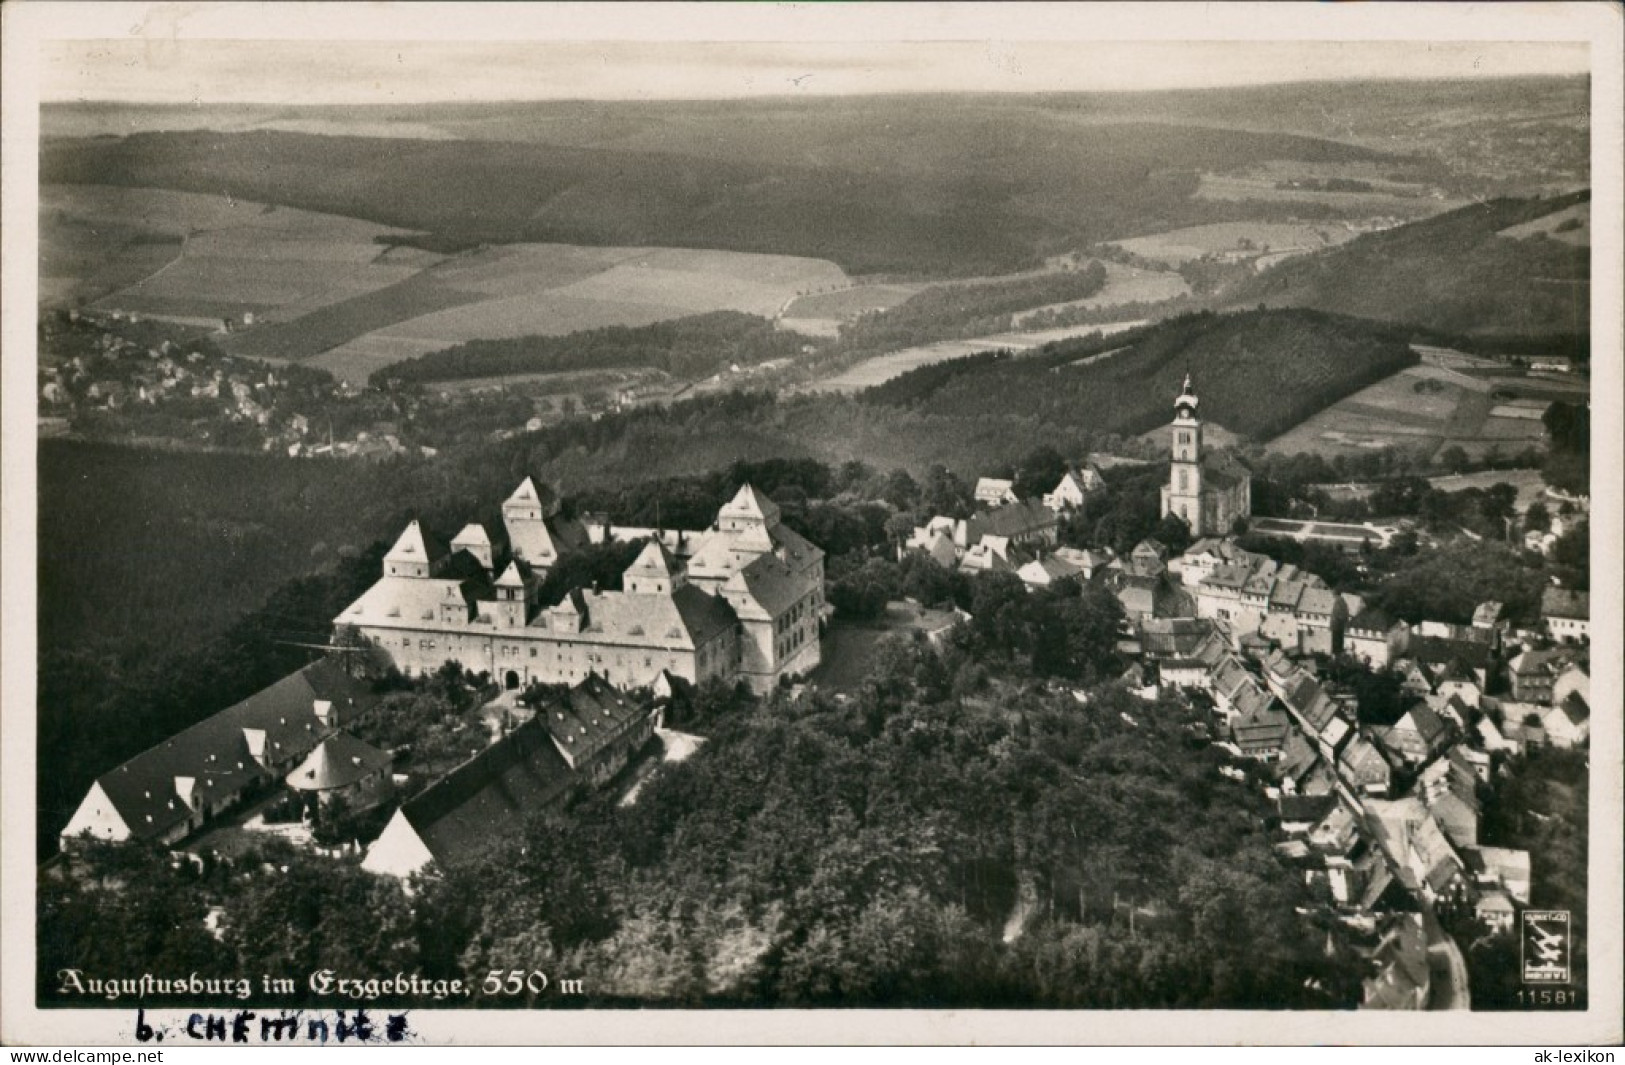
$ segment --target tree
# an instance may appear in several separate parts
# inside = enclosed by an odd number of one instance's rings
[[[1548,509],[1542,500],[1534,500],[1524,514],[1524,525],[1527,530],[1544,532],[1549,530],[1551,526],[1551,517]]]
[[[1034,449],[1017,464],[1013,488],[1018,497],[1025,499],[1039,498],[1053,490],[1067,471],[1068,465],[1065,458],[1052,446],[1046,444]]]
[[[1167,547],[1171,557],[1181,554],[1190,546],[1192,541],[1190,527],[1184,519],[1174,514],[1168,514],[1161,519],[1152,533],[1152,537]]]
[[[910,510],[919,500],[920,488],[906,470],[895,469],[887,477],[881,493],[881,498],[899,510]]]
[[[1590,558],[1589,535],[1589,521],[1580,521],[1571,525],[1553,546],[1552,557],[1555,563],[1570,568],[1575,571],[1579,578],[1577,584],[1580,588],[1589,588],[1589,564]]]
[[[1436,458],[1437,465],[1453,473],[1462,473],[1470,466],[1470,460],[1464,449],[1458,445],[1450,445],[1440,451]]]

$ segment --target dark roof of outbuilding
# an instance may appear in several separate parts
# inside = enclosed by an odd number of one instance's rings
[[[190,812],[175,790],[176,777],[193,777],[205,800],[235,793],[266,772],[250,751],[245,730],[264,734],[263,757],[273,766],[284,765],[309,752],[335,726],[353,719],[378,701],[368,682],[350,676],[336,660],[322,659],[146,750],[96,780],[135,838],[154,838],[190,817]],[[316,701],[330,702],[333,712],[325,724],[315,715]]]
[[[494,840],[518,831],[527,815],[547,808],[562,799],[575,777],[539,718],[524,723],[403,805],[400,810],[441,868],[474,858]]]

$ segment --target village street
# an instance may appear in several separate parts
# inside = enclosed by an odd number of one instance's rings
[[[1424,905],[1422,909],[1424,924],[1428,939],[1429,966],[1432,978],[1428,1009],[1436,1011],[1451,1010],[1467,1010],[1471,1008],[1466,962],[1456,941],[1441,927],[1430,906]]]

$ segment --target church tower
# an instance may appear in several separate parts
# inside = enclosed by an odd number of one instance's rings
[[[1204,527],[1202,449],[1202,426],[1197,414],[1198,402],[1188,373],[1182,391],[1175,401],[1175,417],[1172,423],[1170,478],[1162,493],[1162,514],[1180,517],[1189,524],[1192,536],[1206,535],[1214,531]]]

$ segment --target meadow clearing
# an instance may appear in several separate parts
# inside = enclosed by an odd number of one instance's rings
[[[1590,201],[1573,205],[1531,221],[1500,230],[1498,236],[1525,240],[1540,234],[1571,245],[1585,247],[1590,245]]]
[[[837,338],[842,324],[864,313],[889,309],[932,285],[883,282],[870,284],[860,283],[844,289],[798,297],[785,306],[778,320],[781,327],[818,337]],[[1043,315],[1075,309],[1090,310],[1130,303],[1160,302],[1188,294],[1189,286],[1178,274],[1103,261],[1107,276],[1104,288],[1093,296],[1078,300],[1027,309],[1011,316],[1017,329]],[[945,285],[1007,280],[1052,272],[1078,260],[1073,256],[1052,258],[1044,270],[1023,272],[999,277],[970,278],[938,283]],[[962,347],[966,342],[977,346],[969,350],[985,350],[985,340],[979,338],[968,341],[946,341],[919,349],[938,349],[949,354],[935,358],[926,355],[927,362],[967,353]],[[1025,347],[1032,346],[1020,339],[1004,346]]]
[[[374,370],[409,357],[471,340],[561,334],[613,325],[635,326],[712,311],[735,310],[773,318],[802,291],[850,287],[848,276],[829,261],[780,255],[660,247],[592,247],[547,243],[489,246],[450,256],[391,243],[408,232],[352,219],[210,195],[143,189],[57,185],[42,189],[42,293],[60,305],[93,298],[97,307],[207,324],[230,318],[238,328],[221,342],[231,352],[264,359],[305,361],[358,385]]]
[[[1111,262],[1103,262],[1107,276],[1106,284],[1099,293],[1084,299],[1041,307],[1014,315],[1014,322],[1018,327],[1038,316],[1052,312],[1061,312],[1071,309],[1094,309],[1132,303],[1153,303],[1176,298],[1190,293],[1189,286],[1183,277],[1171,271],[1150,270]]]
[[[1236,254],[1245,257],[1264,254],[1267,248],[1271,258],[1287,253],[1305,253],[1336,245],[1354,237],[1357,232],[1338,223],[1318,224],[1255,222],[1227,222],[1178,229],[1162,233],[1113,241],[1114,245],[1141,257],[1174,266],[1208,255]]]
[[[1509,469],[1505,470],[1488,470],[1465,474],[1451,475],[1430,478],[1429,483],[1434,487],[1445,491],[1454,492],[1470,488],[1485,489],[1499,483],[1511,484],[1518,490],[1514,506],[1519,513],[1526,511],[1531,504],[1538,500],[1550,501],[1546,494],[1546,485],[1542,472],[1537,469]]]
[[[1509,387],[1517,388],[1517,381],[1469,375],[1425,363],[1399,372],[1332,405],[1266,444],[1269,451],[1286,454],[1309,452],[1325,456],[1350,455],[1388,447],[1406,449],[1427,456],[1454,444],[1476,459],[1494,449],[1506,454],[1542,445],[1546,431],[1540,417],[1546,407],[1545,401],[1506,394]]]
[[[863,360],[832,377],[808,383],[791,390],[795,392],[856,392],[888,381],[912,369],[989,350],[1006,349],[1019,352],[1033,350],[1054,341],[1098,333],[1106,335],[1143,325],[1143,320],[1078,326],[1030,332],[1011,332],[976,338],[944,341],[908,348]]]
[[[352,219],[210,195],[159,190],[77,185],[44,185],[40,201],[42,295],[48,306],[89,302],[97,308],[192,320],[238,318],[248,313],[267,321],[296,316],[357,294],[397,283],[422,269],[420,264],[388,258],[376,238],[406,232]]]
[[[1292,180],[1268,171],[1236,173],[1202,173],[1195,196],[1199,200],[1226,201],[1246,201],[1283,204],[1298,203],[1328,208],[1342,216],[1390,216],[1409,221],[1448,211],[1464,205],[1465,201],[1450,199],[1420,186],[1396,183],[1372,182],[1369,192],[1307,187],[1283,187],[1283,183]]]

